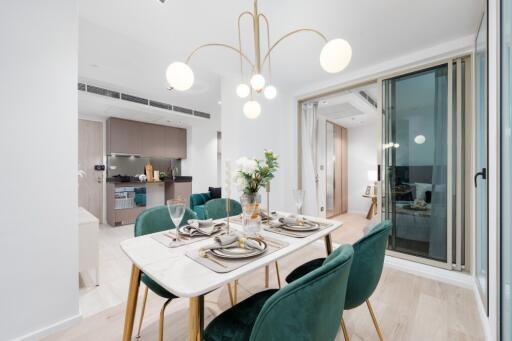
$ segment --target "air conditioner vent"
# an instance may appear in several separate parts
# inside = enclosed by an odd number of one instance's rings
[[[103,88],[97,86],[89,85],[79,82],[78,81],[77,88],[80,91],[84,91],[95,94],[112,98],[120,99],[143,105],[155,107],[161,109],[172,111],[195,116],[200,118],[211,119],[211,114],[194,110],[192,109],[176,106],[167,103],[156,101],[150,100],[140,97],[123,93],[116,91]]]
[[[172,105],[156,101],[151,101],[150,99],[149,104],[149,105],[155,107],[168,110],[172,110]]]
[[[378,107],[377,102],[364,91],[359,91],[359,94],[369,103],[374,107],[376,108]]]
[[[196,111],[194,111],[194,116],[196,116],[204,118],[210,119],[211,115],[207,113]]]
[[[174,111],[180,112],[186,114],[193,115],[193,110],[190,109],[177,106],[173,106]]]
[[[120,93],[115,91],[110,90],[94,86],[88,85],[87,86],[87,92],[105,96],[113,98],[120,98]]]
[[[122,93],[121,95],[121,99],[124,100],[132,102],[141,104],[148,105],[149,103],[148,99],[143,98],[135,96]]]

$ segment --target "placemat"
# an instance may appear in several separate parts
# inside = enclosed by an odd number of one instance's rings
[[[208,258],[201,257],[199,253],[199,249],[189,251],[184,254],[188,257],[200,264],[213,271],[219,273],[226,273],[235,270],[260,258],[277,251],[289,245],[289,243],[271,238],[265,237],[264,240],[267,244],[267,250],[263,253],[257,256],[245,259],[233,260],[235,259],[226,259],[217,257],[208,252]]]
[[[298,238],[303,238],[307,237],[324,229],[331,226],[331,224],[327,224],[314,221],[320,225],[320,228],[316,230],[310,231],[293,231],[289,230],[279,227],[271,227],[265,224],[263,228],[266,231],[273,233],[284,235],[291,237]]]
[[[154,234],[150,237],[169,248],[175,248],[194,243],[207,239],[211,238],[217,235],[220,231],[210,236],[192,237],[185,236],[187,237],[179,236],[181,237],[180,241],[176,240],[176,233],[174,229],[173,230],[169,230],[159,233]]]

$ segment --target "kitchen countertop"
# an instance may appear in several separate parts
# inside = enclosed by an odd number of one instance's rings
[[[178,176],[174,179],[170,178],[163,180],[151,182],[141,182],[135,178],[134,179],[133,177],[131,181],[121,181],[117,179],[113,178],[107,178],[106,182],[108,183],[123,184],[149,184],[170,183],[181,183],[192,182],[192,177],[190,176]]]

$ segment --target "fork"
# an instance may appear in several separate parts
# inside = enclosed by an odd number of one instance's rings
[[[199,253],[200,256],[209,260],[224,268],[227,268],[227,266],[211,256],[212,255],[209,255],[208,251],[200,250]]]

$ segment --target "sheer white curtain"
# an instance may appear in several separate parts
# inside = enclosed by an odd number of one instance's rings
[[[318,123],[317,113],[318,109],[318,102],[303,104],[301,116],[301,132],[302,168],[302,188],[305,192],[305,196],[303,206],[303,214],[314,216],[319,216],[318,187],[317,156],[317,145]]]

